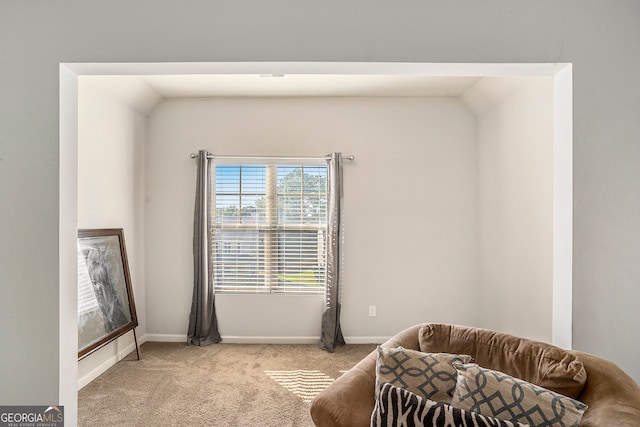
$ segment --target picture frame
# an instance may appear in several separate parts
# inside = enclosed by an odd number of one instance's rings
[[[78,229],[78,360],[85,357],[133,329],[137,352],[138,346],[134,328],[138,326],[123,229]]]

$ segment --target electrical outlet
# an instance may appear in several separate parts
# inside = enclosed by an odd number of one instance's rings
[[[370,305],[369,308],[369,317],[376,317],[376,306],[374,305]]]

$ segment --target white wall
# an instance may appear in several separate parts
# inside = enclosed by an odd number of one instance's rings
[[[79,81],[78,116],[78,228],[123,228],[139,327],[137,331],[139,337],[144,335],[145,327],[144,242],[143,204],[144,182],[144,150],[146,120],[144,116],[114,98],[108,93],[96,88],[88,79],[80,77]],[[83,386],[134,349],[133,333],[130,332],[78,362],[79,387]]]
[[[480,311],[478,320],[480,326],[548,342],[552,340],[553,244],[553,77],[548,77],[510,78],[505,86],[503,79],[484,79],[468,92],[498,93],[497,98],[477,108],[478,120],[479,263]],[[465,98],[474,98],[473,93],[466,93]]]
[[[353,340],[390,336],[406,326],[425,321],[473,324],[477,317],[473,307],[478,291],[476,279],[476,185],[475,117],[460,101],[452,98],[321,98],[293,99],[220,98],[204,100],[172,100],[159,105],[150,115],[147,148],[146,247],[147,331],[154,339],[185,338],[192,293],[192,224],[195,177],[195,164],[188,154],[202,148],[217,154],[320,155],[333,151],[356,155],[355,162],[345,162],[345,262],[342,321],[344,336]],[[216,296],[220,333],[224,337],[319,338],[322,297],[220,295]],[[368,305],[377,305],[378,317],[368,317]]]

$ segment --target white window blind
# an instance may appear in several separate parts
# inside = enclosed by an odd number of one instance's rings
[[[215,289],[219,292],[284,293],[323,293],[326,277],[327,199],[327,167],[323,165],[257,165],[253,164],[229,165],[214,163],[215,196],[213,202],[213,238],[212,261],[215,271]]]

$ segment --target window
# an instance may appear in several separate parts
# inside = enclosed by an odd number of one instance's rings
[[[213,246],[212,251],[216,292],[284,293],[323,293],[326,279],[327,200],[327,165],[256,165],[252,164],[234,165],[214,164],[215,195],[213,202]]]

